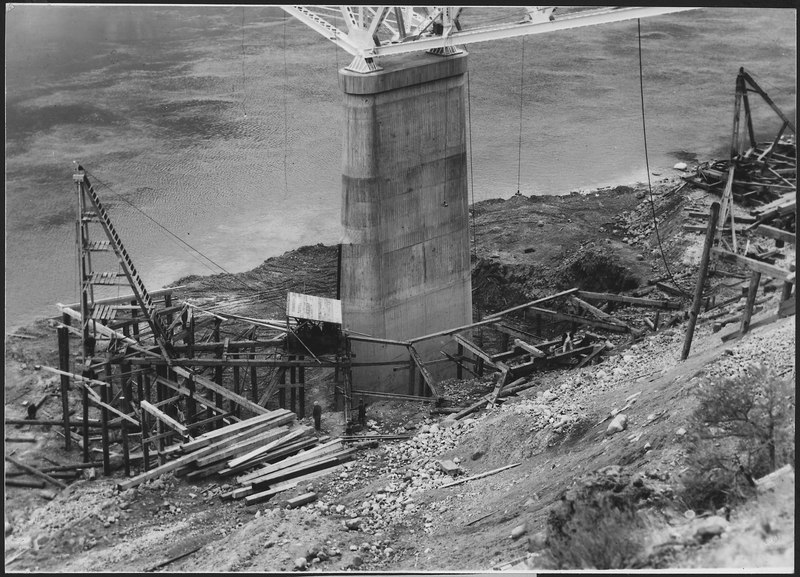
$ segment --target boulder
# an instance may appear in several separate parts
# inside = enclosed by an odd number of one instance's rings
[[[627,416],[623,413],[618,413],[613,419],[607,428],[606,435],[613,435],[626,429],[627,427],[628,420]]]
[[[727,528],[729,524],[723,517],[715,515],[704,519],[697,527],[694,534],[695,539],[702,543],[722,534]]]
[[[295,559],[294,563],[295,569],[302,571],[306,569],[307,565],[307,561],[305,557],[300,557]]]
[[[442,460],[437,462],[439,468],[444,472],[449,475],[454,476],[459,472],[459,466],[451,460]]]

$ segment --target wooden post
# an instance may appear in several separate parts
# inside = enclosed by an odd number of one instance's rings
[[[105,406],[101,406],[101,416],[102,428],[101,432],[102,438],[103,469],[104,475],[110,475],[111,471],[110,462],[110,450],[108,422],[108,410]],[[109,388],[111,383],[107,383],[101,387],[101,403],[108,404],[110,400]],[[107,378],[110,379],[110,375],[106,372]]]
[[[416,367],[413,358],[409,357],[409,364],[408,395],[415,395],[415,389]]]
[[[164,425],[160,420],[156,420],[157,433],[158,437],[159,463],[161,465],[166,464],[166,458],[163,452],[166,445],[166,440],[164,434]],[[165,399],[165,394],[164,387],[160,382],[156,381],[156,400],[158,404]],[[166,366],[160,365],[156,367],[156,374],[163,378],[167,377]]]
[[[707,225],[705,242],[698,272],[698,277],[694,296],[693,305],[689,315],[689,318],[681,360],[686,360],[690,351],[693,335],[701,305],[703,289],[707,274],[711,250],[715,235],[715,231],[720,211],[720,205],[717,201],[711,204],[709,219]]]
[[[71,437],[69,427],[69,377],[62,374],[60,377],[60,387],[62,406],[62,411],[64,426],[65,448],[68,452],[71,448]],[[60,327],[58,331],[59,367],[61,371],[70,372],[69,355],[69,333],[67,327]]]
[[[463,345],[459,344],[457,346],[457,356],[461,361],[461,357],[463,357],[464,350]],[[457,365],[457,379],[463,379],[463,370],[460,362]]]
[[[235,394],[241,395],[240,384],[240,367],[234,365],[233,370],[233,389]],[[234,416],[239,417],[240,411],[239,405],[231,401],[229,407]],[[235,352],[239,350],[236,347],[232,348],[232,352]]]
[[[298,367],[298,383],[301,385],[298,390],[298,417],[301,418],[305,417],[305,367]],[[304,360],[304,356],[302,354],[298,358],[300,361]]]
[[[150,466],[149,455],[149,437],[150,427],[148,415],[140,409],[140,413],[142,426],[142,445],[144,470],[148,471]],[[144,378],[144,385],[145,389],[144,396],[140,397],[140,401],[144,399],[149,401],[151,397],[151,375],[147,374]]]
[[[259,399],[258,393],[257,370],[255,366],[251,366],[250,369],[250,375],[251,393],[253,403],[258,403]],[[251,347],[251,353],[249,356],[249,358],[255,359],[255,343]],[[251,338],[255,342],[255,327]]]
[[[89,445],[89,396],[88,391],[85,386],[81,386],[82,398],[82,430],[83,460],[84,464],[90,462]],[[89,369],[83,369],[82,376],[89,378],[96,378],[93,370]]]
[[[285,385],[286,381],[286,368],[281,366],[278,370],[278,402],[280,408],[286,408],[286,389]]]
[[[221,319],[215,319],[214,324],[213,335],[214,343],[220,343],[220,331]],[[214,368],[214,382],[221,386],[223,385],[222,366],[219,365]],[[223,398],[221,394],[214,392],[215,406],[221,410],[223,410]],[[214,356],[217,358],[222,358],[222,350],[218,349]],[[224,424],[221,420],[216,422],[216,428],[224,427]]]
[[[752,271],[749,289],[746,302],[743,313],[740,328],[740,333],[744,334],[749,330],[750,322],[755,301],[761,277],[761,273],[757,271]]]
[[[296,400],[296,387],[294,386],[296,382],[296,367],[292,366],[290,369],[290,411],[297,413]],[[295,355],[291,355],[287,357],[290,362],[296,359]]]
[[[131,378],[128,374],[131,369],[131,365],[124,360],[120,361],[121,383],[122,394],[120,406],[122,411],[126,414],[130,414],[132,410],[131,400],[132,396],[131,383]],[[124,471],[126,477],[130,477],[130,462],[129,439],[128,435],[129,423],[123,419],[121,425],[122,444]],[[123,326],[123,335],[130,337],[130,329],[128,325]]]
[[[484,375],[484,359],[478,356],[477,361],[477,373],[480,378]]]

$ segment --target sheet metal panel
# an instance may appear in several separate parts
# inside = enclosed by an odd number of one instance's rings
[[[342,303],[340,300],[297,293],[289,292],[287,296],[287,307],[286,311],[287,317],[307,319],[338,324],[342,324]]]

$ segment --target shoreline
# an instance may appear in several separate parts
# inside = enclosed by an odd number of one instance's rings
[[[620,188],[635,189],[648,186],[646,182],[637,181],[624,184],[599,184],[592,188],[579,188],[560,194],[545,194],[521,195],[527,198],[543,199],[535,202],[540,202],[545,199],[553,199],[579,195],[585,196],[596,194],[602,195]],[[245,275],[252,273],[270,259],[275,258],[283,258],[306,246],[315,246],[308,244],[301,244],[276,255],[270,256],[260,262],[243,270],[229,273],[221,272],[217,273],[193,274],[185,275],[152,290],[159,290],[179,284],[185,279],[192,279],[196,280],[223,275]],[[14,338],[14,335],[27,328],[35,326],[39,322],[44,322],[58,318],[59,312],[54,312],[52,316],[42,314],[30,317],[25,321],[16,322],[5,326],[6,338]],[[671,169],[650,169],[654,178],[652,182],[653,186],[680,177],[678,175],[688,173]],[[502,196],[480,200],[469,204],[470,211],[475,207],[479,207],[483,204],[493,204],[499,201],[507,201],[514,198],[516,194],[512,194],[506,197]],[[78,297],[73,298],[62,297],[59,302],[73,302]],[[54,301],[50,306],[57,309]],[[668,170],[673,174],[668,174]]]

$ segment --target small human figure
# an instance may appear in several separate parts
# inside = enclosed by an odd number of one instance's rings
[[[569,350],[573,350],[572,335],[570,331],[569,331],[564,334],[564,338],[562,346],[562,354]]]
[[[314,422],[314,427],[316,431],[321,431],[321,417],[322,411],[321,407],[317,401],[314,400],[312,413]]]
[[[366,426],[366,406],[362,397],[359,401],[358,410],[358,419],[359,423],[362,427]]]

